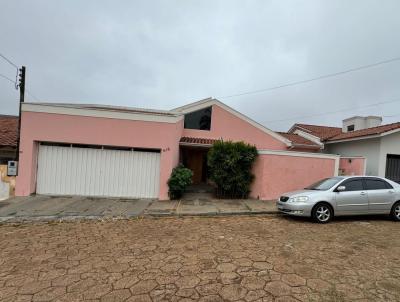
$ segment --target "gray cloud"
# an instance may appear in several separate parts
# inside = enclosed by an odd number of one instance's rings
[[[400,19],[398,15],[400,4],[397,0],[375,1],[192,1],[56,1],[47,0],[25,1],[3,0],[0,15],[0,51],[19,64],[27,66],[27,88],[42,101],[96,103],[167,109],[210,96],[219,97],[288,83],[400,56]],[[263,93],[221,100],[269,127],[278,130],[285,130],[295,122],[317,123],[339,125],[342,118],[357,114],[399,115],[384,119],[387,123],[400,120],[400,61],[337,77]],[[0,78],[0,113],[17,114],[18,94],[10,83]],[[333,114],[272,123],[271,121],[306,115],[317,115],[324,112],[397,99],[399,102]],[[0,59],[0,73],[15,78],[15,70]],[[27,99],[33,100],[28,94]]]

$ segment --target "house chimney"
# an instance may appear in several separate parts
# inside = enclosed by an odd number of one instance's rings
[[[382,122],[382,117],[376,116],[368,116],[364,117],[360,116],[355,116],[343,120],[342,126],[342,130],[344,133],[354,131],[380,126]]]

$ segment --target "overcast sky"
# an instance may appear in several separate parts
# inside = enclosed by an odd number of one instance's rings
[[[169,109],[210,96],[217,98],[273,130],[286,130],[295,122],[331,125],[340,125],[342,119],[354,115],[385,115],[384,123],[400,121],[400,61],[336,77],[266,92],[231,98],[225,96],[303,80],[393,58],[400,57],[400,0],[319,1],[231,1],[187,1],[142,1],[18,0],[2,0],[0,14],[0,52],[17,64],[27,66],[27,89],[41,101],[107,104],[162,109]],[[0,114],[18,114],[18,93],[10,82],[0,77]],[[0,58],[0,73],[15,79],[15,69]],[[324,116],[319,114],[355,107],[363,107]],[[370,104],[398,100],[389,104],[365,107]],[[37,101],[27,94],[26,101]]]

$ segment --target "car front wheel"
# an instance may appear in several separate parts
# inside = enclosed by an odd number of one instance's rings
[[[398,203],[395,203],[392,209],[391,214],[392,218],[396,221],[400,221],[400,202],[396,202]]]
[[[324,203],[320,203],[322,204],[317,204],[314,208],[312,212],[312,217],[315,222],[320,223],[327,223],[331,220],[333,216],[333,212],[331,207],[328,205]]]

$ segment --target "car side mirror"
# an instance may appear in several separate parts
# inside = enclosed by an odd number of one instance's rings
[[[338,186],[336,190],[339,192],[345,191],[346,189],[346,187],[344,186],[339,186],[339,188]]]

